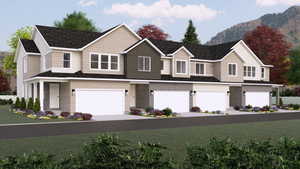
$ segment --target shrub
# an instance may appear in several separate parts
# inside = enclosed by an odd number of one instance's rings
[[[300,107],[300,105],[298,104],[293,104],[292,107],[294,110],[298,110]]]
[[[130,114],[133,115],[142,115],[142,110],[134,107],[131,107],[130,110]]]
[[[164,115],[168,116],[172,115],[172,110],[169,108],[164,108],[166,109],[162,110],[164,114]]]
[[[160,116],[164,115],[164,112],[160,110],[156,109],[154,110],[152,110],[154,111],[149,114],[156,116]]]
[[[46,116],[47,115],[46,112],[42,111],[39,111],[35,113],[35,115],[40,117],[41,116]]]
[[[20,107],[21,110],[25,110],[27,107],[26,101],[24,97],[22,97]]]
[[[92,118],[92,114],[84,113],[82,115],[83,120],[91,120]]]
[[[264,141],[251,141],[247,143],[243,144],[239,144],[228,139],[224,139],[220,140],[214,138],[210,140],[209,145],[197,146],[191,146],[187,148],[187,156],[184,164],[185,168],[194,169],[203,168],[216,169],[220,168],[225,169],[277,169],[282,168],[295,169],[300,167],[299,159],[300,157],[299,151],[300,143],[293,140],[285,138],[276,143],[271,142],[270,140]]]
[[[40,102],[38,98],[36,98],[34,104],[33,109],[35,112],[39,112],[40,110]]]
[[[244,107],[247,109],[252,109],[252,105],[248,105]]]
[[[82,119],[83,117],[83,113],[77,112],[75,112],[72,117],[74,119]]]
[[[51,111],[45,111],[45,112],[47,116],[50,115],[52,116],[56,114],[55,113]]]
[[[27,109],[33,110],[34,103],[33,102],[33,98],[29,98],[28,100]]]
[[[149,113],[155,109],[152,107],[146,107],[145,110],[145,112]]]
[[[15,103],[15,108],[18,109],[21,107],[20,99],[21,98],[17,97]]]
[[[240,106],[236,105],[235,107],[234,105],[234,110],[238,111],[242,108]]]
[[[69,112],[61,112],[60,115],[61,116],[65,118],[67,118],[71,115],[70,114]]]
[[[267,105],[263,107],[262,106],[261,111],[270,111],[270,106],[267,106]]]
[[[191,108],[191,112],[201,112],[201,109],[199,107],[195,106]]]

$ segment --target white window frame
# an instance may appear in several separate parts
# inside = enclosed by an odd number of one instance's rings
[[[232,77],[237,77],[238,76],[238,72],[237,63],[228,63],[227,68],[228,75]],[[234,74],[230,74],[229,67],[231,65],[235,65],[235,74],[233,75]]]
[[[92,52],[89,55],[89,66],[90,70],[94,70],[107,71],[120,71],[120,54],[103,53],[98,53]],[[102,69],[101,66],[101,56],[103,55],[107,55],[108,57],[108,69]],[[91,58],[92,54],[97,55],[98,55],[98,68],[91,68]],[[117,64],[117,69],[111,69],[111,56],[117,56],[118,61],[117,62],[118,66]]]
[[[28,57],[26,54],[23,58],[23,72],[26,73],[28,72]]]
[[[254,78],[257,77],[257,67],[255,66],[249,66],[245,65],[243,68],[243,70],[245,70],[245,69],[246,67],[246,75],[245,72],[245,71],[244,71],[243,76],[244,74],[244,77],[250,78]],[[255,71],[255,76],[253,76],[253,68],[255,69],[254,73]],[[250,69],[250,71],[247,69],[251,68]],[[248,74],[249,74],[249,73],[250,72],[250,77]]]
[[[63,69],[72,69],[72,53],[70,52],[63,52]],[[70,65],[70,67],[66,68],[65,66],[64,68],[64,63],[65,61],[64,56],[65,54],[69,54],[70,56],[70,61],[69,59]]]
[[[206,64],[204,63],[195,63],[195,75],[205,75],[206,73]],[[197,73],[197,65],[203,65],[203,74],[199,73]]]
[[[152,68],[151,63],[152,65],[151,57],[149,56],[138,56],[137,63],[137,70],[140,72],[151,72]],[[149,58],[149,70],[145,70],[145,58]],[[143,59],[143,69],[140,69],[138,63],[139,65],[138,61],[140,57],[141,58]]]
[[[266,72],[266,69],[263,67],[261,67],[261,78],[264,79],[265,79],[266,75],[265,76]]]
[[[176,70],[175,73],[178,74],[183,75],[187,75],[188,73],[188,64],[187,60],[176,60],[175,62],[175,66],[174,66]],[[178,72],[177,66],[177,62],[184,62],[186,66],[185,67],[185,73],[182,73]]]

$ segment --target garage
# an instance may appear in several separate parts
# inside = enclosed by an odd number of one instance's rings
[[[270,105],[270,96],[269,92],[246,92],[245,95],[245,105],[252,105],[254,107],[262,107],[268,105]]]
[[[189,91],[154,91],[154,108],[156,109],[160,109],[160,110],[164,109],[168,107],[172,109],[175,112],[189,112],[190,103],[189,99],[190,95],[189,96]]]
[[[197,91],[196,96],[196,106],[201,107],[199,108],[203,111],[217,111],[217,110],[221,111],[225,111],[227,107],[228,99],[227,93],[225,92],[212,92],[214,91],[209,92]]]
[[[76,112],[90,113],[94,115],[117,115],[124,114],[125,110],[125,90],[121,89],[76,89]]]

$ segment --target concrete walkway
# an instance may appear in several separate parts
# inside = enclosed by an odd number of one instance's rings
[[[300,112],[294,112],[292,113],[283,113],[263,114],[233,115],[223,116],[219,115],[199,117],[181,117],[171,118],[149,119],[124,120],[104,121],[77,122],[63,123],[53,123],[35,124],[19,125],[14,125],[0,126],[0,139],[22,138],[31,137],[54,136],[58,135],[81,134],[88,133],[111,132],[121,131],[136,130],[160,129],[165,128],[175,128],[196,126],[219,125],[237,123],[261,122],[265,121],[290,120],[300,119]]]

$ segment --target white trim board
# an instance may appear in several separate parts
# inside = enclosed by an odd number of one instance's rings
[[[147,43],[148,41],[148,45],[149,43],[155,50],[161,54],[161,56],[165,56],[165,54],[159,49],[149,40],[146,38],[142,40],[137,43],[122,53],[126,53],[125,54],[127,53],[142,43],[146,41]]]

